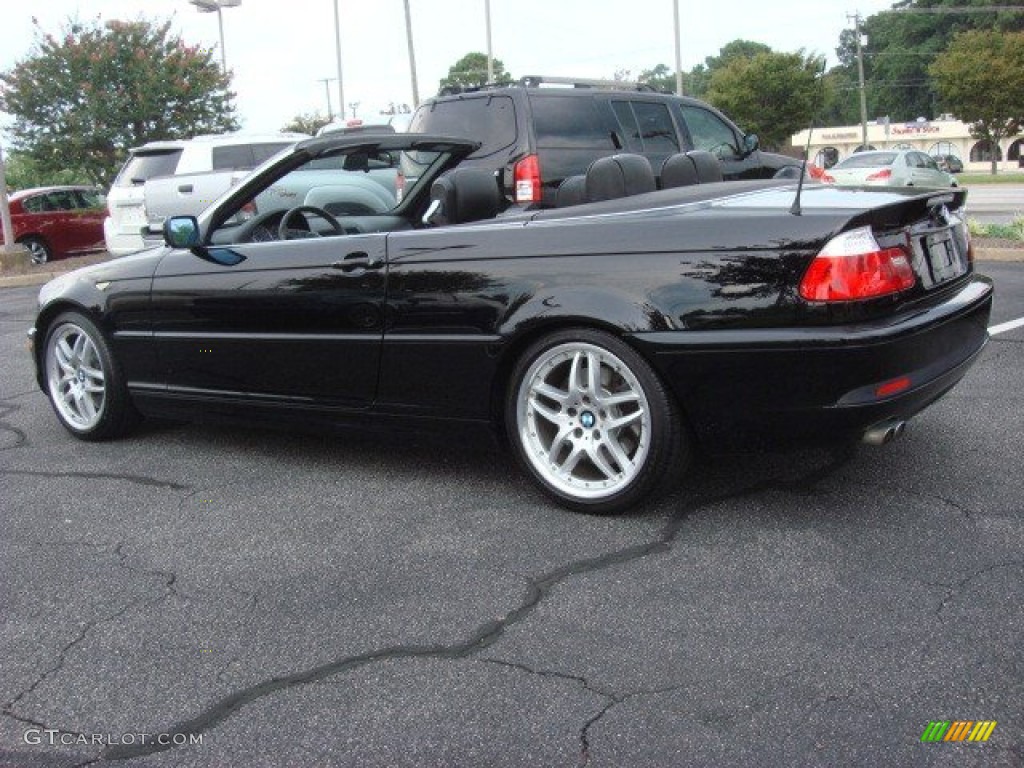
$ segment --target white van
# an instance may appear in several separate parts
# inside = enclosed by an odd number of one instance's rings
[[[298,133],[266,134],[262,135],[233,133],[229,134],[200,136],[189,140],[156,141],[130,150],[128,159],[116,178],[107,196],[108,215],[104,222],[104,234],[107,250],[116,257],[144,248],[143,231],[148,225],[144,188],[149,178],[219,171],[249,171],[281,150],[308,136]]]

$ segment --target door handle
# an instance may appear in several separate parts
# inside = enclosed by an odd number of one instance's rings
[[[179,193],[186,194],[191,194],[194,190],[194,186],[191,184],[180,184],[178,188]]]
[[[378,269],[383,265],[383,261],[362,251],[358,251],[347,254],[342,260],[336,261],[331,264],[332,268],[341,270],[342,272],[349,273],[361,272],[370,269]]]

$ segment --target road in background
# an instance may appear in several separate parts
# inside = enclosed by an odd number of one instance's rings
[[[968,217],[983,223],[992,223],[1005,224],[1020,218],[1024,218],[1024,185],[997,183],[968,186]]]

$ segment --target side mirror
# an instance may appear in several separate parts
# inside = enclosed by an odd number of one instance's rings
[[[183,249],[191,248],[200,245],[200,232],[198,223],[196,218],[192,216],[177,216],[166,219],[163,226],[164,241],[171,247]]]
[[[744,155],[749,155],[756,151],[759,147],[759,137],[755,134],[746,134],[743,139]]]

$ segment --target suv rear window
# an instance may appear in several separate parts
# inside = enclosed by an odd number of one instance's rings
[[[460,98],[436,102],[422,107],[417,111],[409,128],[409,132],[420,132],[483,141],[483,145],[469,157],[476,158],[489,156],[514,144],[517,139],[517,125],[515,105],[511,97],[499,95],[487,95],[478,97]]]
[[[601,114],[595,100],[561,96],[538,96],[531,99],[536,139],[538,148],[575,148],[609,150],[615,149],[607,119]]]
[[[114,186],[129,187],[142,184],[150,178],[161,176],[173,175],[177,166],[178,160],[182,152],[180,148],[133,153],[114,181]]]

